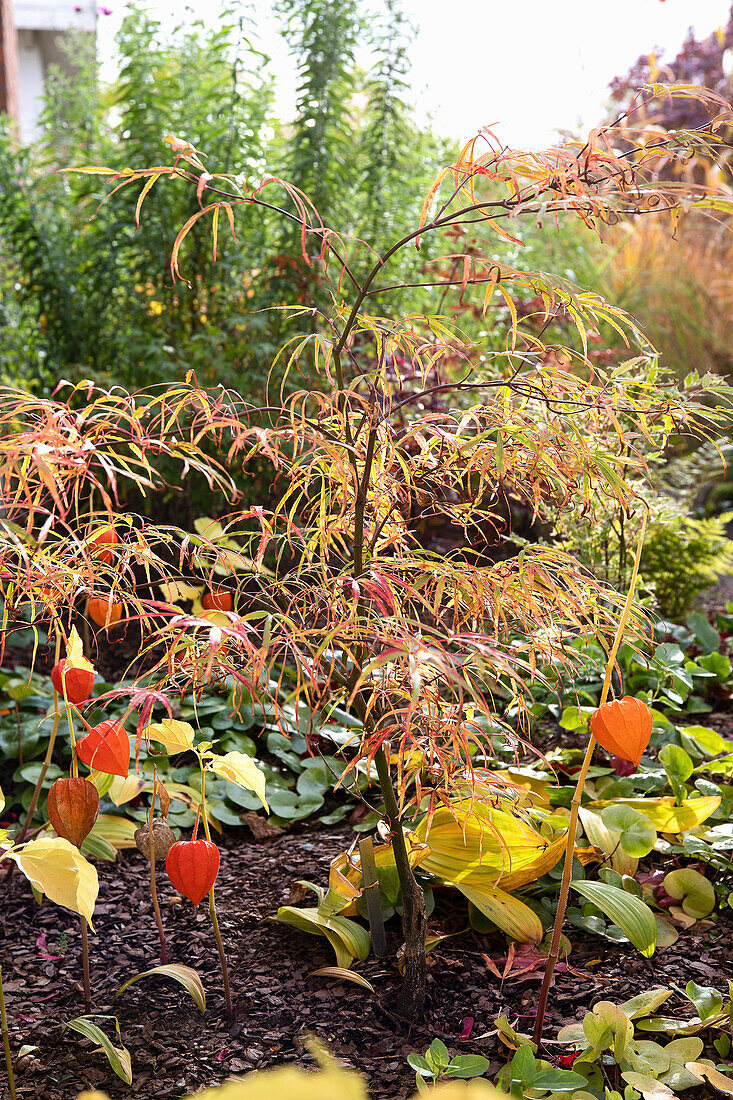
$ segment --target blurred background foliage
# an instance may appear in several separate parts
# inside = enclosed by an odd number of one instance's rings
[[[351,238],[349,252],[357,270],[416,225],[426,188],[456,151],[414,115],[410,106],[410,29],[397,0],[277,0],[275,7],[298,76],[294,119],[278,118],[269,68],[244,8],[215,30],[200,23],[184,25],[171,37],[142,7],[132,7],[118,35],[119,78],[110,86],[102,84],[89,37],[73,42],[74,75],[55,74],[47,88],[42,139],[32,147],[17,147],[6,127],[0,140],[0,380],[49,393],[61,377],[135,389],[195,372],[201,384],[232,386],[255,403],[263,402],[268,373],[277,350],[304,325],[279,306],[319,307],[331,292],[317,270],[302,259],[299,228],[276,213],[249,208],[238,211],[236,242],[222,232],[216,265],[207,232],[190,233],[182,251],[182,269],[190,281],[173,284],[168,264],[177,231],[198,207],[185,184],[155,188],[135,232],[136,191],[124,190],[92,216],[108,189],[104,178],[56,172],[72,165],[101,164],[116,168],[164,163],[171,158],[165,136],[185,137],[206,154],[211,172],[239,171],[249,183],[267,173],[289,180],[310,196],[326,223]],[[423,283],[370,301],[372,311],[445,313],[471,340],[476,356],[505,346],[510,311],[498,294],[484,313],[482,301],[437,284],[456,275],[452,253],[473,252],[519,267],[550,271],[613,301],[636,317],[660,354],[660,363],[683,380],[692,369],[733,377],[733,295],[730,226],[713,218],[687,217],[676,227],[654,217],[638,217],[604,229],[603,240],[576,221],[511,227],[521,243],[483,238],[466,226],[452,242],[426,236],[420,252],[406,248],[384,271],[384,284]],[[733,495],[732,478],[717,450],[688,455],[689,441],[680,439],[674,453],[646,458],[665,470],[661,488],[652,501],[652,523],[644,567],[650,599],[664,597],[666,614],[684,614],[712,575],[731,571],[723,533]],[[610,87],[609,119],[626,110],[643,82],[659,78],[731,89],[724,61],[733,46],[733,18],[726,29],[698,41],[691,33],[673,62],[646,54]],[[617,508],[591,526],[582,517],[562,528],[545,515],[539,532],[578,554],[608,581],[626,587],[631,532]],[[516,304],[524,318],[535,313],[545,343],[566,342],[562,316],[547,325],[540,300],[528,294]],[[600,367],[623,361],[626,352],[612,330],[593,336],[591,357]],[[210,511],[205,489],[188,485],[173,507],[191,520]],[[245,496],[263,504],[270,482],[253,462]],[[675,100],[668,116],[646,120],[667,128],[694,124]],[[355,64],[357,42],[371,45],[372,65],[366,73]]]
[[[291,302],[316,306],[328,292],[300,257],[300,232],[280,216],[247,209],[238,215],[236,242],[223,237],[216,265],[207,234],[190,235],[181,257],[190,282],[173,286],[168,263],[177,231],[198,207],[187,186],[162,188],[145,210],[142,228],[135,232],[135,194],[123,192],[92,217],[108,186],[104,178],[53,174],[56,169],[92,163],[117,168],[164,163],[171,157],[165,135],[183,136],[208,155],[211,172],[239,171],[250,181],[268,173],[289,180],[309,194],[326,222],[379,248],[413,227],[437,163],[447,157],[443,141],[415,121],[405,101],[410,30],[394,0],[386,0],[368,23],[356,1],[334,6],[326,0],[283,0],[276,6],[298,73],[297,115],[291,123],[276,117],[266,57],[258,50],[245,15],[212,29],[196,23],[181,27],[171,38],[143,8],[132,8],[117,39],[120,77],[112,86],[101,85],[89,36],[80,35],[71,46],[76,70],[70,78],[57,71],[46,92],[43,138],[33,147],[16,148],[6,127],[0,138],[0,253],[0,370],[3,380],[46,391],[62,376],[136,388],[195,371],[202,384],[234,386],[246,396],[261,400],[270,362],[288,334],[282,312],[269,308]],[[369,36],[376,62],[368,74],[357,69],[353,55],[357,36]]]

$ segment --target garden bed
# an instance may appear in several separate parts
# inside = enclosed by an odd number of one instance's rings
[[[303,877],[325,884],[330,861],[353,840],[351,829],[314,827],[256,843],[241,830],[224,836],[217,892],[220,921],[228,955],[237,1017],[233,1027],[226,1023],[218,962],[205,902],[197,911],[178,897],[163,873],[159,877],[159,889],[171,960],[197,968],[207,992],[207,1011],[203,1018],[180,986],[166,979],[145,979],[114,1000],[115,991],[126,979],[160,962],[144,858],[135,851],[120,852],[116,865],[97,861],[101,889],[90,943],[95,1012],[118,1015],[122,1041],[132,1055],[133,1083],[129,1089],[114,1076],[105,1059],[89,1042],[61,1027],[82,1012],[79,923],[71,914],[46,902],[38,908],[22,875],[15,873],[4,886],[2,963],[13,1050],[26,1043],[39,1048],[18,1064],[17,1095],[22,1098],[42,1096],[71,1100],[84,1088],[105,1090],[113,1097],[181,1097],[197,1089],[249,1071],[291,1061],[310,1064],[304,1041],[313,1034],[341,1060],[366,1075],[374,1100],[408,1097],[414,1092],[414,1075],[405,1061],[410,1051],[422,1051],[438,1036],[454,1053],[480,1053],[492,1059],[492,1074],[505,1060],[505,1050],[492,1032],[495,1018],[505,1012],[520,1030],[530,1031],[540,975],[535,971],[530,980],[499,982],[481,956],[486,953],[501,967],[507,947],[503,935],[480,936],[471,930],[443,942],[431,958],[427,1014],[419,1023],[405,1022],[380,1004],[400,980],[394,964],[398,923],[389,923],[391,956],[356,965],[377,992],[309,975],[318,967],[334,964],[328,943],[267,919],[288,899],[293,881]],[[655,985],[697,983],[725,989],[729,975],[733,912],[722,911],[711,926],[698,924],[682,932],[676,944],[646,960],[632,949],[573,930],[571,963],[583,976],[565,972],[557,976],[549,1013],[553,1029],[577,1018],[578,1012],[600,999],[619,1002]],[[430,926],[453,932],[467,927],[465,905],[447,892],[441,893]]]

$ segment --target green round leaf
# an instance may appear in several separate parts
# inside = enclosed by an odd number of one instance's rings
[[[606,807],[600,812],[603,823],[607,828],[620,834],[619,842],[624,851],[630,856],[639,858],[648,854],[653,848],[657,838],[656,831],[645,816],[627,805],[620,804]]]

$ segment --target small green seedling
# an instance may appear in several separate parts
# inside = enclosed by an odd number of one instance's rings
[[[468,1079],[483,1076],[489,1068],[490,1063],[488,1059],[478,1055],[469,1054],[452,1057],[444,1043],[436,1037],[423,1056],[413,1052],[408,1055],[407,1061],[416,1074],[416,1085],[420,1093],[428,1093],[428,1082],[434,1083],[446,1078],[457,1078]]]

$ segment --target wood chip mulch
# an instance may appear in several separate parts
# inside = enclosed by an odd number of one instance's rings
[[[375,985],[376,995],[351,984],[308,975],[316,968],[336,963],[328,942],[267,920],[288,898],[293,880],[305,878],[325,885],[331,859],[354,839],[351,829],[318,826],[257,842],[242,830],[221,839],[222,863],[217,888],[219,918],[226,945],[237,1018],[231,1027],[226,1021],[217,955],[205,901],[197,911],[177,895],[160,867],[159,890],[171,961],[197,968],[207,992],[207,1010],[203,1018],[181,987],[169,979],[143,979],[114,1000],[115,991],[128,978],[161,962],[143,856],[134,851],[119,854],[116,864],[98,862],[100,893],[90,943],[95,1012],[117,1015],[123,1041],[132,1054],[133,1084],[128,1088],[110,1071],[105,1056],[80,1036],[61,1027],[84,1012],[80,981],[80,935],[77,917],[47,901],[38,907],[23,876],[16,872],[0,886],[1,959],[14,1055],[24,1043],[39,1048],[18,1063],[17,1097],[71,1100],[83,1089],[101,1089],[118,1098],[177,1098],[249,1071],[292,1061],[313,1065],[304,1043],[313,1034],[339,1059],[367,1076],[373,1100],[393,1100],[414,1094],[414,1075],[405,1062],[409,1051],[422,1051],[439,1036],[453,1053],[480,1053],[491,1059],[497,1072],[505,1057],[493,1031],[495,1017],[506,1012],[520,1030],[531,1031],[540,977],[500,984],[481,958],[485,952],[501,967],[507,949],[503,935],[480,936],[469,930],[442,943],[431,958],[428,1007],[423,1020],[411,1024],[382,1007],[399,980],[393,955],[399,945],[397,921],[390,921],[392,956],[355,965]],[[670,948],[645,961],[631,948],[569,930],[574,947],[570,961],[583,975],[565,972],[556,977],[549,1024],[557,1028],[600,999],[620,1001],[652,986],[674,982],[683,987],[689,979],[724,990],[733,971],[733,911],[725,911],[712,927],[693,926]],[[449,932],[467,928],[466,909],[448,892],[441,893],[430,925]],[[668,1007],[682,1009],[684,1001],[676,995]],[[8,1096],[2,1071],[0,1095]],[[116,1043],[110,1020],[105,1028]]]

